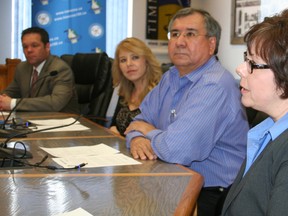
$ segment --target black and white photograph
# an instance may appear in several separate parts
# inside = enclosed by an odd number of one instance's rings
[[[235,13],[234,14],[233,19],[234,17],[234,26],[232,29],[232,34],[231,43],[234,44],[239,44],[243,43],[243,38],[245,34],[249,29],[254,24],[258,23],[260,16],[260,10],[261,0],[235,0],[234,7],[235,8],[231,11]]]
[[[262,21],[265,17],[270,16],[288,7],[288,0],[272,0],[274,1],[268,0],[232,0],[232,17],[231,21],[232,25],[231,32],[231,44],[244,44],[243,38],[245,34],[250,28],[252,26]]]

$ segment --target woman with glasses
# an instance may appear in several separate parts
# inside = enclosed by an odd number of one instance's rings
[[[241,101],[244,105],[266,113],[269,117],[248,132],[247,145],[247,156],[234,183],[231,188],[228,194],[222,211],[222,215],[244,216],[251,215],[255,216],[259,215],[287,215],[288,209],[287,201],[288,199],[288,15],[288,9],[280,14],[269,18],[265,18],[263,22],[255,25],[249,30],[244,39],[247,44],[247,52],[244,53],[244,62],[236,70],[241,78],[240,82],[242,97]]]

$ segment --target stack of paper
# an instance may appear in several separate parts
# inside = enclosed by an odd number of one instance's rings
[[[52,159],[61,166],[65,168],[69,168],[77,166],[83,163],[88,163],[84,166],[87,168],[98,167],[112,166],[127,165],[132,165],[141,164],[141,163],[121,153],[117,150],[102,143],[101,144],[90,146],[63,147],[61,148],[48,148],[40,147],[45,151],[50,154],[56,157]]]
[[[72,211],[59,214],[55,215],[56,216],[93,216],[93,215],[81,208],[78,208]]]
[[[74,118],[67,118],[65,119],[58,119],[40,120],[30,120],[28,121],[37,126],[36,127],[36,128],[32,130],[43,130],[43,132],[50,132],[69,131],[78,131],[89,130],[89,128],[82,125],[78,120],[76,123]],[[60,128],[51,129],[49,129],[54,127],[58,127]],[[65,125],[69,125],[70,126],[65,126]]]

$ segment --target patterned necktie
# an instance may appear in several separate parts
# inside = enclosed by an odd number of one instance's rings
[[[35,68],[32,75],[31,88],[31,97],[35,96],[36,94],[36,85],[35,85],[37,81],[38,77],[38,72]]]

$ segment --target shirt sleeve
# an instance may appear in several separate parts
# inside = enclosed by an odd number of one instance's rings
[[[225,90],[216,84],[209,84],[191,89],[191,93],[182,105],[174,122],[168,125],[167,128],[162,128],[157,127],[157,118],[159,107],[161,102],[156,103],[157,94],[159,94],[157,89],[150,94],[148,100],[145,100],[142,105],[141,114],[137,116],[137,120],[142,120],[150,123],[158,129],[150,132],[146,136],[151,142],[152,147],[157,156],[163,160],[172,163],[179,163],[185,165],[190,166],[193,161],[201,161],[207,158],[229,123],[233,120],[233,116],[231,112],[229,96]],[[129,140],[130,140],[137,135],[137,131],[130,134]],[[149,109],[149,103],[153,102],[153,109]]]
[[[141,104],[140,108],[141,112],[141,113],[137,115],[134,119],[135,122],[135,120],[140,121],[144,121],[153,125],[156,126],[155,122],[153,122],[158,114],[159,104],[158,105],[159,100],[158,96],[160,95],[161,83],[162,82],[163,83],[162,79],[159,84],[151,91],[150,91]],[[130,143],[132,139],[140,136],[145,137],[143,134],[138,131],[130,131],[126,136],[126,147],[129,148],[130,148]],[[150,109],[152,105],[153,109]]]

